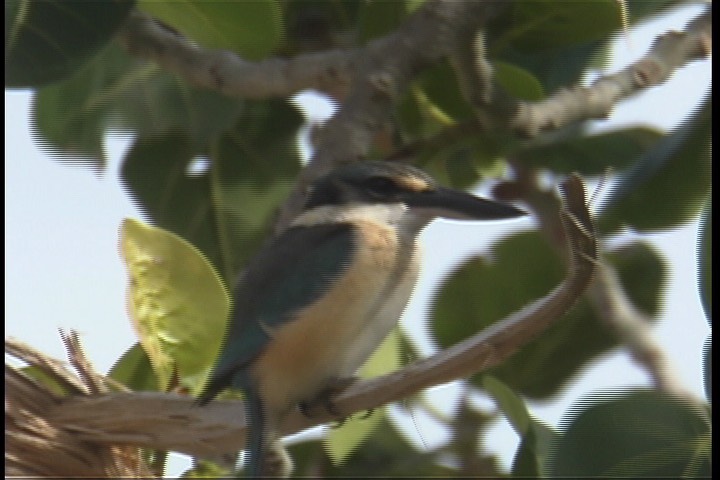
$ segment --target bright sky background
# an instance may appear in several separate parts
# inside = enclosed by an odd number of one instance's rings
[[[29,124],[30,91],[5,91],[5,297],[6,336],[15,337],[56,358],[66,359],[57,328],[78,330],[88,357],[100,372],[105,372],[136,339],[125,310],[126,274],[118,252],[118,228],[123,217],[144,218],[122,189],[118,180],[119,162],[131,139],[111,135],[106,142],[110,160],[107,170],[99,175],[81,164],[69,165],[47,155],[33,140]],[[666,255],[670,268],[665,307],[654,331],[684,387],[702,398],[701,349],[710,331],[697,296],[696,267],[697,222],[680,229],[652,236],[656,246]],[[423,326],[432,290],[455,265],[470,254],[485,251],[491,242],[506,234],[508,226],[525,229],[532,228],[532,220],[484,225],[445,221],[434,222],[423,234],[426,256],[422,280],[401,324],[416,335],[426,354],[433,343]],[[665,129],[673,129],[696,104],[711,85],[711,61],[695,62],[674,75],[668,83],[619,106],[608,121],[598,122],[598,129],[642,122]],[[536,416],[556,426],[568,404],[595,389],[649,384],[647,375],[633,363],[624,350],[610,354],[581,374],[558,399],[545,405],[531,404]],[[621,36],[616,43],[615,58],[606,72],[614,72],[642,56],[658,33],[673,29],[679,30],[704,7],[698,4],[685,6],[679,12],[632,31],[628,37]],[[416,415],[415,422],[401,421],[402,428],[421,445],[417,429],[430,447],[450,439],[432,420]],[[519,439],[504,421],[493,432],[492,444],[508,467]],[[458,396],[456,384],[432,388],[427,395],[448,414]],[[176,459],[171,461],[169,475],[181,473],[184,463]]]

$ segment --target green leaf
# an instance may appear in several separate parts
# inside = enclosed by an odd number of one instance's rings
[[[344,463],[347,459],[376,429],[384,417],[384,409],[374,410],[368,418],[348,419],[338,428],[331,430],[324,440],[325,447],[332,462],[336,465]],[[398,330],[394,329],[362,367],[359,372],[359,376],[363,378],[373,378],[397,370],[401,364],[399,356],[400,346],[400,335]]]
[[[711,165],[712,101],[709,95],[698,111],[671,134],[664,137],[642,155],[630,169],[621,177],[605,205],[599,219],[599,227],[604,232],[613,232],[624,224],[640,232],[650,232],[677,227],[695,217],[704,205],[710,189],[712,173]]]
[[[522,439],[514,458],[512,472],[515,477],[540,477],[544,471],[545,465],[550,453],[550,448],[556,434],[552,428],[533,418],[523,400],[509,387],[491,375],[483,375],[482,383],[485,389],[492,397],[515,431]]]
[[[431,67],[420,73],[417,84],[427,98],[427,102],[423,102],[422,106],[427,109],[436,109],[436,113],[431,111],[426,113],[439,119],[445,118],[445,124],[452,124],[462,119],[474,118],[473,110],[461,93],[458,82],[453,69],[447,61],[445,61]]]
[[[598,56],[605,51],[605,43],[601,41],[591,41],[585,43],[556,48],[552,50],[529,53],[517,50],[510,46],[497,52],[491,50],[497,61],[503,61],[514,65],[527,71],[540,82],[545,92],[554,92],[569,85],[573,85],[581,81],[582,76],[588,67],[594,64]]]
[[[220,215],[219,228],[221,245],[224,251],[226,278],[231,279],[266,238],[272,217],[291,191],[301,167],[297,142],[297,133],[303,121],[301,114],[284,100],[271,100],[262,102],[248,102],[245,113],[232,128],[220,137],[213,147],[211,156],[214,166],[212,196]]]
[[[129,311],[141,344],[154,370],[161,390],[167,390],[172,376],[177,375],[180,384],[197,394],[203,386],[219,350],[230,307],[230,300],[222,282],[212,267],[198,250],[186,241],[170,232],[130,219],[125,219],[121,227],[121,251],[129,274]]]
[[[187,240],[202,251],[217,269],[225,273],[224,267],[225,263],[219,237],[217,222],[217,213],[212,202],[210,178],[206,175],[191,175],[188,171],[189,166],[194,157],[194,149],[187,136],[177,133],[163,136],[139,137],[125,156],[121,172],[121,181],[136,203],[152,220],[158,227],[171,231]]]
[[[73,162],[77,161],[78,157],[86,159],[100,167],[104,166],[105,158],[103,139],[114,104],[109,93],[115,91],[113,85],[117,82],[122,85],[129,59],[115,46],[110,46],[73,75],[64,81],[38,90],[33,98],[32,113],[33,132],[37,140],[49,153],[62,156]]]
[[[529,412],[523,400],[505,384],[491,375],[483,375],[482,384],[487,393],[492,396],[495,402],[502,411],[513,428],[518,435],[522,436],[527,432],[532,420]]]
[[[606,260],[613,264],[628,297],[637,308],[650,317],[654,317],[659,314],[662,306],[662,292],[667,283],[667,269],[660,254],[650,243],[639,241],[630,243],[606,252]]]
[[[283,35],[284,44],[279,50],[284,55],[290,56],[311,51],[319,51],[334,48],[348,43],[348,32],[356,32],[357,28],[359,12],[364,5],[365,0],[304,0],[302,1],[285,1],[282,6],[284,14],[286,29],[284,37]]]
[[[435,339],[445,348],[466,338],[490,325],[529,301],[543,296],[563,278],[563,267],[559,257],[538,232],[523,232],[506,238],[492,246],[492,262],[484,257],[476,257],[466,262],[450,275],[433,302],[433,331]]]
[[[590,2],[572,2],[552,0],[538,0],[530,2],[517,2],[513,4],[512,27],[506,31],[504,41],[511,41],[516,48],[528,52],[533,52],[580,44],[600,39],[622,26],[621,13],[617,2],[613,0],[597,0]]]
[[[62,397],[75,393],[70,391],[55,378],[47,373],[46,371],[39,367],[34,365],[28,365],[30,366],[21,367],[17,369],[22,374],[30,378],[45,388],[52,393]]]
[[[709,412],[697,405],[653,391],[636,391],[597,393],[573,407],[554,451],[551,475],[556,477],[665,478],[698,478],[711,475],[711,428]]]
[[[548,294],[562,279],[564,266],[557,253],[538,232],[523,232],[506,238],[492,246],[492,262],[483,257],[475,257],[454,271],[439,291],[434,303],[432,330],[434,337],[443,349],[479,332],[513,312]],[[532,398],[546,398],[554,394],[588,363],[617,344],[617,339],[605,326],[599,315],[586,300],[580,300],[569,312],[503,363],[488,372],[517,393]],[[665,268],[660,256],[644,244],[631,244],[610,253],[607,258],[617,269],[623,288],[639,308],[651,316],[656,312],[661,298]],[[470,378],[470,382],[484,389],[483,376],[477,375]]]
[[[256,60],[266,57],[279,45],[283,31],[282,11],[277,0],[257,0],[241,2],[232,2],[209,0],[177,0],[172,2],[151,0],[140,0],[139,7],[204,47],[209,48],[219,48],[233,51],[250,60]]]
[[[145,136],[163,135],[173,131],[183,132],[190,140],[195,150],[202,151],[218,134],[231,126],[241,111],[243,103],[207,90],[190,87],[172,75],[164,72],[156,66],[133,59],[116,45],[111,45],[68,79],[39,90],[33,100],[33,129],[38,141],[52,153],[76,162],[78,157],[87,159],[101,169],[104,165],[103,141],[108,130],[113,129]]]
[[[233,472],[214,463],[204,460],[197,459],[193,467],[183,472],[180,478],[232,478]]]
[[[512,64],[500,61],[496,61],[494,64],[495,75],[498,82],[506,92],[520,100],[531,101],[538,101],[544,98],[545,94],[542,85],[535,76],[526,70]]]
[[[378,37],[383,36],[395,30],[407,14],[407,7],[403,1],[371,0],[367,0],[361,4],[358,21],[359,38],[362,43],[366,43],[371,40]]]
[[[553,429],[541,422],[533,419],[526,433],[523,437],[513,459],[512,472],[513,477],[518,478],[534,478],[547,477],[547,463],[551,454],[551,450],[556,438],[557,434]]]
[[[317,442],[305,442],[290,446],[289,450],[292,457],[296,462],[296,470],[299,476],[311,476],[315,478],[328,478],[343,477],[347,478],[404,477],[416,478],[433,477],[448,477],[455,471],[437,463],[437,452],[417,449],[408,440],[407,436],[396,429],[386,416],[382,416],[380,423],[369,438],[362,445],[355,449],[342,465],[335,465],[328,459],[320,455],[321,450]]]
[[[91,2],[82,0],[5,0],[5,87],[37,87],[55,82],[72,74],[105,45],[110,42],[134,5],[135,0],[117,0],[110,2]]]
[[[661,133],[655,129],[642,127],[633,127],[616,131],[581,137],[577,136],[564,139],[556,143],[523,149],[515,154],[521,163],[529,167],[546,168],[558,173],[568,174],[574,172],[578,172],[584,175],[597,175],[605,173],[609,168],[618,169],[627,167],[641,154],[662,137]]]
[[[124,385],[133,391],[158,391],[158,381],[147,354],[140,344],[136,343],[125,352],[115,363],[108,374],[109,377]]]

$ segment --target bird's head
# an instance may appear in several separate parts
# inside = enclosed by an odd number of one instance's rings
[[[421,227],[436,217],[469,220],[491,220],[511,218],[527,215],[524,211],[512,206],[481,198],[462,191],[439,186],[435,180],[423,171],[409,165],[397,163],[368,161],[355,163],[337,168],[328,174],[318,179],[311,188],[308,200],[303,211],[307,213],[316,212],[320,216],[310,215],[317,218],[334,217],[346,211],[361,211],[365,214],[384,216],[385,220],[393,219],[401,223],[409,223],[417,227]]]

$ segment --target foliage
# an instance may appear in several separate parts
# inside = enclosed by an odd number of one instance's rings
[[[82,159],[95,170],[105,168],[103,140],[109,131],[131,132],[135,138],[121,165],[124,186],[155,227],[128,220],[123,229],[123,251],[131,280],[131,313],[140,339],[118,361],[109,376],[134,390],[199,392],[218,347],[228,307],[227,292],[237,273],[268,234],[275,212],[285,199],[302,167],[296,137],[303,118],[287,99],[246,100],[194,87],[178,76],[128,54],[112,40],[133,7],[140,8],[201,47],[227,49],[250,61],[366,44],[397,29],[424,2],[365,0],[256,0],[251,2],[147,1],[6,0],[6,87],[34,88],[33,125],[37,140],[62,162]],[[703,214],[698,271],[701,300],[711,323],[711,169],[709,161],[712,112],[710,96],[675,132],[663,133],[642,125],[591,135],[583,123],[532,141],[458,128],[474,118],[474,109],[462,94],[452,64],[444,61],[422,71],[395,104],[391,142],[376,142],[374,157],[387,157],[409,145],[423,145],[414,161],[444,184],[463,189],[511,170],[522,180],[501,182],[494,192],[505,199],[526,201],[543,228],[511,235],[494,244],[491,255],[471,257],[448,277],[436,294],[430,327],[440,348],[456,343],[549,292],[563,277],[562,241],[552,235],[556,200],[542,188],[540,178],[553,179],[574,171],[594,180],[612,168],[620,177],[597,218],[605,241],[624,231],[638,234],[632,242],[606,251],[605,261],[616,269],[625,292],[637,309],[653,320],[661,307],[667,269],[664,260],[643,241],[642,234],[675,228]],[[329,435],[328,457],[317,442],[304,442],[291,448],[299,475],[400,475],[635,476],[696,476],[710,474],[710,422],[708,412],[648,390],[611,395],[596,393],[575,408],[564,426],[555,429],[534,418],[523,399],[548,399],[568,386],[577,372],[622,343],[604,324],[600,310],[585,298],[571,312],[505,364],[467,380],[465,401],[478,389],[489,392],[522,439],[511,472],[500,472],[494,459],[479,452],[478,436],[486,433],[491,417],[465,404],[444,421],[456,439],[445,447],[430,451],[414,446],[396,427],[387,411],[378,411],[368,420],[356,420]],[[535,101],[577,83],[602,54],[610,39],[624,28],[622,6],[633,24],[662,10],[670,1],[576,2],[545,0],[513,3],[487,24],[487,49],[501,88],[518,99]],[[404,339],[393,335],[367,366],[376,375],[394,368]],[[704,352],[708,402],[711,397],[711,343]],[[221,471],[203,463],[187,476]],[[203,160],[210,166],[202,172],[193,168]]]

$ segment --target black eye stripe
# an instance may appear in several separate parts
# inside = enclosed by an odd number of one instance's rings
[[[372,177],[366,180],[364,183],[365,188],[371,192],[378,194],[382,194],[386,195],[398,192],[400,188],[392,179],[385,177],[378,176],[376,177]]]

